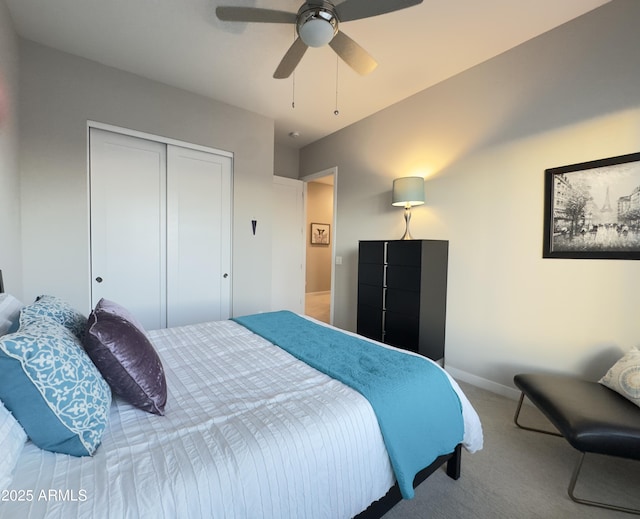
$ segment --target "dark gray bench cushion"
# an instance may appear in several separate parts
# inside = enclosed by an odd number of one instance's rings
[[[514,377],[514,382],[536,407],[540,409],[572,446],[582,452],[589,452],[640,460],[640,408],[617,393],[596,382],[585,381],[572,376],[545,374],[519,374]]]

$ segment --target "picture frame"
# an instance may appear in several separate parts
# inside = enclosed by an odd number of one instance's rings
[[[330,245],[330,224],[316,223],[311,223],[311,244],[316,245]]]
[[[640,259],[640,152],[592,161],[552,168],[545,170],[544,195],[544,231],[543,258],[600,259],[622,259],[635,260]]]

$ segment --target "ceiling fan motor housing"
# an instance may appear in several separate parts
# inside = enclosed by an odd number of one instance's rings
[[[297,17],[297,30],[298,34],[304,43],[311,47],[320,47],[329,43],[338,31],[338,20],[333,5],[328,2],[323,2],[317,5],[304,4],[299,11]]]

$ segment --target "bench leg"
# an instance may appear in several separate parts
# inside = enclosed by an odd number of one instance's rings
[[[568,489],[569,496],[574,502],[586,505],[607,509],[624,512],[637,515],[640,515],[640,509],[634,509],[603,503],[579,498],[575,496],[575,486],[585,458],[586,453],[581,452],[581,455],[573,472]],[[514,423],[521,429],[562,437],[560,433],[540,429],[522,425],[518,421],[519,416],[523,403],[525,395],[522,391],[514,417]]]
[[[526,430],[562,437],[562,435],[556,432],[550,431],[545,430],[522,425],[518,421],[519,416],[523,403],[525,395],[522,391],[519,401],[514,417],[514,423],[520,428]]]
[[[582,504],[607,509],[624,512],[632,514],[640,515],[640,509],[634,509],[588,500],[576,497],[574,492],[577,480],[583,464],[586,454],[583,452],[580,457],[573,473],[568,489],[568,493],[571,499],[576,502]]]

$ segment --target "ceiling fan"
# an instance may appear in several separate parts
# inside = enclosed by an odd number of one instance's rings
[[[359,45],[338,28],[340,23],[366,18],[399,10],[420,4],[423,0],[345,0],[337,5],[325,0],[307,0],[296,13],[269,9],[246,7],[222,6],[216,8],[216,15],[221,21],[295,24],[297,36],[294,42],[285,54],[274,74],[273,78],[282,79],[290,76],[309,47],[320,47],[327,44],[350,66],[357,72],[363,75],[372,72],[377,66],[376,61]]]

